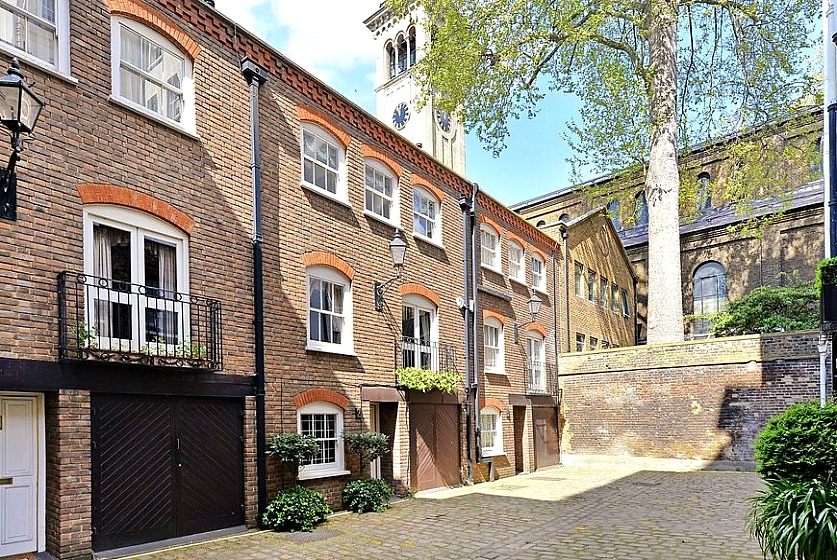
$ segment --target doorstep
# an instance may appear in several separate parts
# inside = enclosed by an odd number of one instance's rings
[[[164,549],[177,547],[206,542],[213,540],[246,533],[251,531],[244,525],[202,533],[147,543],[106,551],[94,552],[93,555],[94,560],[108,560],[120,558],[129,558],[133,556],[147,554],[153,552],[158,552]]]

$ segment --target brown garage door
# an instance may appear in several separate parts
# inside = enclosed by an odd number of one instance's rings
[[[105,550],[239,525],[243,523],[243,468],[242,403],[236,399],[209,399],[150,396],[94,395],[92,401],[94,550]]]
[[[411,490],[417,491],[445,486],[455,486],[460,484],[459,423],[459,406],[447,404],[410,404],[411,478]]]
[[[560,460],[559,439],[558,431],[557,408],[551,407],[532,407],[534,430],[534,437],[536,460],[536,468],[540,468],[558,464]]]

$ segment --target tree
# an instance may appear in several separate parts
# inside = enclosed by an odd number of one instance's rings
[[[505,147],[509,119],[537,115],[538,103],[546,96],[544,89],[574,93],[582,102],[581,121],[568,125],[576,152],[574,166],[584,165],[599,172],[632,169],[645,175],[644,189],[648,208],[648,343],[683,339],[679,228],[681,199],[677,153],[695,142],[779,118],[813,91],[813,78],[806,71],[819,4],[811,0],[483,0],[388,0],[389,6],[401,15],[415,9],[430,26],[432,42],[413,72],[424,93],[424,100],[443,110],[458,112],[486,145],[498,153]]]

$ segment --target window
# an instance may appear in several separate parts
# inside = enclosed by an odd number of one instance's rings
[[[85,272],[95,278],[88,293],[86,322],[93,327],[98,337],[97,342],[100,348],[130,352],[173,353],[177,346],[187,344],[190,333],[188,286],[188,240],[182,232],[173,226],[147,214],[125,208],[100,205],[85,208],[84,218]]]
[[[490,226],[483,224],[481,227],[481,262],[482,266],[495,270],[500,270],[500,265],[499,253],[500,245],[499,234]]]
[[[539,334],[533,331],[529,331],[526,338],[528,367],[527,378],[528,392],[533,393],[542,393],[546,392],[546,365],[544,359],[544,340]]]
[[[811,152],[809,168],[812,174],[814,174],[817,178],[821,176],[823,172],[823,154],[822,137],[817,137],[815,141]]]
[[[23,59],[36,62],[67,74],[69,73],[68,0],[0,0],[0,46]]]
[[[531,259],[532,269],[532,287],[541,291],[546,291],[546,284],[545,263],[539,256],[533,255]]]
[[[559,217],[559,221],[564,223],[568,223],[571,219],[568,213],[562,213]]]
[[[601,349],[606,349],[610,348],[610,343],[606,340],[602,340],[601,343]]]
[[[402,309],[402,367],[416,367],[438,371],[439,367],[438,342],[437,310],[434,304],[428,300],[420,296],[409,294],[404,296],[404,301]]]
[[[644,192],[639,192],[635,198],[635,226],[642,226],[648,224],[648,210],[646,197]]]
[[[496,318],[485,318],[483,327],[485,372],[494,373],[504,373],[504,337],[503,326]]]
[[[525,271],[523,263],[524,261],[524,252],[521,246],[515,242],[509,241],[508,257],[509,261],[509,278],[525,284]]]
[[[441,217],[439,201],[427,191],[415,186],[413,200],[413,216],[414,234],[441,245]]]
[[[619,313],[619,287],[615,284],[611,284],[611,288],[610,309],[613,313]]]
[[[587,297],[590,302],[597,303],[598,297],[598,291],[597,272],[588,269],[587,276]]]
[[[194,90],[191,61],[172,43],[161,34],[130,19],[112,18],[112,78],[114,98],[136,110],[193,133],[195,129],[194,102]]]
[[[616,231],[620,231],[621,227],[620,210],[621,212],[620,204],[618,200],[613,200],[608,203],[607,208],[607,213],[611,220]]]
[[[312,458],[302,463],[300,469],[299,478],[304,479],[347,474],[344,464],[343,436],[343,410],[334,404],[325,402],[313,402],[302,407],[297,411],[298,425],[298,432],[302,435],[307,435],[312,437],[317,441],[318,451]]]
[[[711,208],[711,200],[710,183],[711,177],[708,172],[702,172],[697,175],[698,183],[697,193],[696,197],[697,207],[700,212],[704,212]]]
[[[622,312],[623,316],[627,317],[630,316],[630,309],[628,299],[628,294],[623,288],[620,292],[621,296]]]
[[[345,154],[341,145],[329,134],[320,128],[305,122],[302,126],[302,184],[330,194],[342,200],[347,200],[342,174],[345,158]]]
[[[585,335],[580,333],[576,333],[575,340],[576,344],[575,348],[576,352],[583,352],[585,349]]]
[[[396,67],[396,63],[397,57],[395,48],[391,42],[388,42],[385,48],[386,52],[386,58],[388,62],[388,74],[389,78],[394,78],[397,74]]]
[[[584,274],[584,268],[582,264],[575,262],[574,267],[575,295],[578,297],[583,298],[585,297]]]
[[[598,349],[598,340],[596,337],[590,336],[589,339],[589,346],[591,351],[594,351]]]
[[[481,437],[482,455],[486,457],[501,455],[503,454],[503,436],[501,418],[501,413],[496,407],[488,406],[482,409],[480,413],[480,431]]]
[[[385,167],[371,160],[367,160],[365,164],[365,211],[390,223],[398,223],[398,210],[397,181]]]
[[[546,226],[546,221],[542,220],[539,220],[536,225],[537,228],[542,228]]]
[[[307,269],[308,303],[308,340],[307,349],[348,354],[353,352],[352,311],[351,284],[344,276],[332,268],[321,266],[315,266]]]
[[[609,289],[609,284],[608,280],[604,277],[600,277],[600,292],[599,290],[600,298],[600,303],[603,308],[606,309],[608,308],[608,299],[610,290]]]
[[[693,279],[694,299],[694,315],[707,315],[721,311],[727,299],[726,275],[724,267],[719,262],[709,261],[699,266],[695,271]],[[693,324],[692,335],[705,335],[709,333],[710,321],[703,319],[696,319]]]

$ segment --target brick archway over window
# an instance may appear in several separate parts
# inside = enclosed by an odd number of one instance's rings
[[[383,151],[374,146],[363,144],[361,147],[361,155],[365,158],[370,158],[378,160],[385,165],[395,174],[396,178],[400,178],[403,173],[403,168]]]
[[[348,398],[336,392],[326,389],[318,388],[320,389],[313,389],[300,393],[293,398],[294,407],[298,409],[305,405],[315,402],[327,402],[335,405],[346,411],[349,403]]]
[[[167,18],[158,12],[134,0],[106,0],[111,15],[123,16],[143,23],[159,32],[172,42],[180,47],[194,61],[200,53],[201,47]]]
[[[505,325],[506,317],[500,313],[496,311],[489,309],[483,309],[483,315],[484,319],[491,318],[495,319],[503,325]]]
[[[342,145],[344,149],[348,149],[351,139],[350,135],[338,125],[332,119],[321,112],[311,107],[300,105],[296,107],[299,120],[313,123],[323,128],[337,139]]]
[[[192,232],[197,223],[190,216],[159,199],[132,189],[110,185],[86,184],[78,184],[76,188],[84,204],[109,204],[127,207],[142,211],[155,216],[169,223],[188,234]]]
[[[440,204],[444,201],[444,193],[441,189],[436,186],[429,180],[417,174],[413,174],[411,178],[411,183],[415,186],[420,187],[430,192],[436,197]]]
[[[491,218],[487,216],[483,215],[478,215],[478,222],[486,224],[495,229],[499,236],[503,235],[504,230],[500,224]]]
[[[533,255],[538,255],[545,264],[548,260],[546,254],[542,251],[532,246],[530,250]]]
[[[491,397],[481,399],[481,409],[490,406],[495,408],[502,413],[504,409],[504,404],[499,399]]]
[[[539,333],[542,337],[546,338],[547,334],[545,327],[538,323],[531,323],[526,327],[526,331],[531,331]]]
[[[325,266],[336,269],[349,279],[352,282],[356,271],[345,261],[333,253],[322,251],[314,251],[303,255],[303,263],[306,268],[312,266]]]
[[[407,295],[419,295],[431,301],[438,307],[442,299],[433,291],[419,283],[406,283],[401,285],[401,292],[402,296]]]

